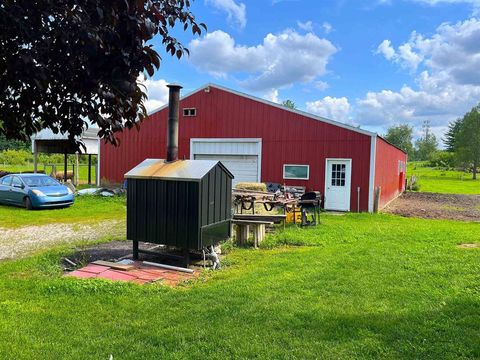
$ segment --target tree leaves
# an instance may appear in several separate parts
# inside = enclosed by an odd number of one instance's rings
[[[159,36],[166,51],[179,59],[185,54],[189,54],[188,50],[170,34],[171,29],[179,23],[185,32],[190,27],[193,34],[200,34],[206,27],[204,23],[197,24],[194,16],[189,10],[191,2],[184,0],[145,0],[108,2],[100,0],[37,0],[33,3],[27,0],[4,0],[0,8],[0,117],[2,121],[0,132],[9,138],[24,139],[44,128],[49,128],[56,132],[68,133],[71,141],[75,143],[77,138],[89,124],[99,125],[99,136],[111,143],[118,144],[115,133],[125,128],[137,127],[139,121],[148,115],[145,108],[146,90],[137,81],[138,74],[145,72],[151,76],[159,69],[162,57],[147,42],[155,36]]]

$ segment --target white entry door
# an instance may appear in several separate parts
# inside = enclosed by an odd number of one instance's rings
[[[329,210],[344,211],[349,211],[350,209],[351,174],[351,159],[327,159],[326,162],[325,197],[325,209]]]

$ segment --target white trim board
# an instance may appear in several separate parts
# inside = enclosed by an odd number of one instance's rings
[[[369,178],[368,201],[368,212],[373,212],[374,206],[374,193],[375,189],[374,188],[376,161],[376,150],[377,136],[372,136],[371,138],[370,153],[370,161]]]

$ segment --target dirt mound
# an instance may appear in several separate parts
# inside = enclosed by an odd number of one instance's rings
[[[385,212],[408,217],[415,217],[431,219],[447,219],[467,221],[480,221],[480,195],[467,195],[447,194],[412,192],[407,192],[388,205],[383,211]]]

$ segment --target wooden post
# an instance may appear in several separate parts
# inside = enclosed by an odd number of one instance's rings
[[[33,143],[34,159],[34,173],[37,173],[38,167],[38,154],[37,149],[36,140],[32,140],[34,141]]]
[[[254,227],[254,247],[257,248],[264,239],[265,237],[265,231],[266,227],[265,224],[255,224]]]
[[[375,189],[374,210],[374,213],[378,213],[379,209],[379,206],[381,194],[381,188],[380,186]]]
[[[237,244],[242,245],[246,245],[248,238],[249,230],[249,226],[244,224],[237,224],[236,235],[236,240]]]
[[[90,153],[88,156],[88,185],[91,185],[91,162],[92,158]]]
[[[67,180],[67,172],[68,170],[67,165],[68,167],[67,160],[67,156],[68,156],[66,151],[65,150],[64,157],[64,182],[68,181]]]
[[[79,155],[77,152],[75,155],[75,186],[78,186],[79,182]]]

